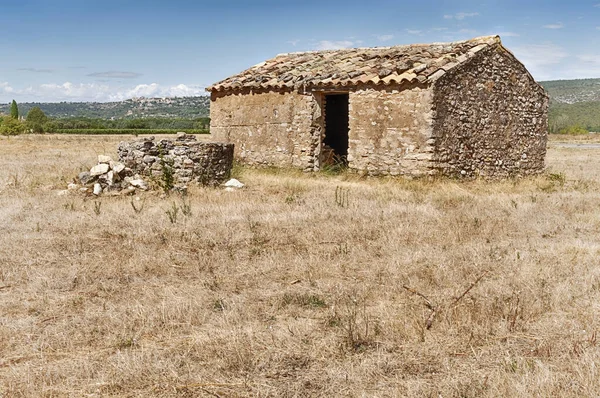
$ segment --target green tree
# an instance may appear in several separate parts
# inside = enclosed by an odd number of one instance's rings
[[[23,133],[25,130],[25,125],[17,119],[15,119],[11,116],[5,116],[2,121],[0,125],[0,134],[5,135],[17,135]]]
[[[34,133],[40,133],[44,132],[44,126],[47,122],[48,118],[40,108],[36,106],[30,109],[28,113],[26,118],[26,122],[27,128],[31,130]]]
[[[18,106],[15,100],[13,99],[11,106],[10,115],[13,119],[18,119],[19,115]]]

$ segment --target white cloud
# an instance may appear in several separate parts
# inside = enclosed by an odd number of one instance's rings
[[[567,50],[552,43],[543,43],[545,44],[528,45],[511,48],[519,60],[521,60],[536,80],[576,79],[587,78],[595,78],[600,76],[600,52],[596,53],[592,52],[581,54],[576,56],[568,53]]]
[[[444,19],[450,19],[463,20],[466,18],[479,16],[480,14],[477,12],[466,13],[464,12],[460,12],[452,15],[448,14],[444,15]]]
[[[511,48],[515,55],[527,68],[536,80],[547,80],[556,78],[557,70],[556,65],[561,63],[564,59],[568,57],[568,53],[563,48],[551,43],[542,44],[524,45]]]
[[[0,92],[5,93],[13,93],[14,91],[14,89],[10,86],[8,82],[0,82]]]
[[[71,101],[75,102],[84,101],[104,102],[111,101],[118,101],[136,97],[172,97],[195,96],[205,94],[204,87],[181,84],[170,86],[163,86],[156,83],[136,85],[132,87],[112,86],[108,84],[90,83],[80,83],[74,84],[70,82],[66,82],[61,84],[52,83],[44,84],[37,86],[31,86],[21,90],[14,89],[6,82],[0,83],[0,94],[9,94],[22,98],[21,101],[35,101],[50,102]]]
[[[596,29],[599,30],[600,30],[600,26],[597,26]]]
[[[333,41],[323,40],[318,42],[315,46],[317,50],[334,50],[338,49],[349,48],[356,44],[355,43],[355,42],[347,40],[337,41]]]
[[[29,87],[21,92],[26,95],[39,98],[43,100],[53,99],[53,101],[77,101],[81,100],[86,101],[99,101],[106,100],[111,92],[110,86],[97,84],[93,83],[89,84],[74,84],[70,82],[66,82],[62,84],[51,83],[45,84],[35,87]]]
[[[592,7],[595,7],[600,8],[600,3],[596,4]]]
[[[288,43],[295,47],[300,41],[301,40],[290,40],[286,42]]]
[[[375,37],[378,39],[378,40],[383,42],[391,40],[394,38],[394,35],[390,34],[387,34],[383,35],[379,35]]]
[[[423,33],[423,31],[421,30],[416,30],[406,29],[406,32],[412,35],[419,35]]]
[[[131,89],[123,93],[118,93],[126,98],[139,97],[152,97],[157,96],[160,86],[156,83],[152,83],[150,84],[142,84],[138,85]]]
[[[119,100],[137,97],[176,97],[195,96],[205,93],[204,88],[196,86],[189,87],[183,84],[173,86],[163,87],[155,82],[151,84],[144,84],[138,85],[132,89],[123,92],[119,92],[113,95],[112,98]]]
[[[551,24],[543,25],[543,28],[550,29],[561,29],[565,26],[564,25],[563,23],[554,23],[556,24]]]
[[[564,74],[566,74],[561,78],[597,78],[600,74],[600,53],[596,54],[585,54],[577,56],[577,62],[569,63],[568,68],[565,68]]]

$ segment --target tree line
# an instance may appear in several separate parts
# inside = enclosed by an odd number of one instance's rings
[[[0,117],[0,135],[15,135],[23,133],[69,133],[76,134],[80,133],[103,134],[128,134],[139,131],[158,134],[179,131],[183,131],[191,133],[209,133],[210,120],[207,116],[193,119],[173,118],[161,118],[157,117],[138,119],[118,119],[110,120],[98,118],[75,117],[69,118],[50,118],[37,106],[30,109],[25,118],[19,114],[18,104],[13,99],[10,109],[10,115]]]
[[[571,104],[559,103],[554,103],[550,105],[549,116],[549,132],[563,134],[585,134],[588,132],[600,132],[600,101],[590,101],[588,102],[580,102]]]

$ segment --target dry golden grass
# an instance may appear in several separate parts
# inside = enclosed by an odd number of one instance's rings
[[[523,396],[600,397],[600,354],[596,337],[600,326],[600,148],[562,148],[553,137],[548,148],[548,174],[535,178],[497,182],[411,181],[303,174],[289,171],[236,171],[248,188],[237,192],[195,188],[184,198],[147,193],[132,205],[129,197],[98,199],[56,195],[75,174],[93,164],[98,153],[115,155],[117,137],[20,136],[0,139],[0,397],[269,396],[386,396],[475,397]],[[166,213],[175,206],[180,210],[173,224]]]

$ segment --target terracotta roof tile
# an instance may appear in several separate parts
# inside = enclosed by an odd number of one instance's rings
[[[483,49],[501,43],[499,36],[487,36],[465,41],[449,43],[418,44],[402,46],[321,51],[282,54],[254,66],[247,70],[219,82],[207,88],[208,91],[226,91],[246,88],[259,89],[295,89],[303,87],[316,89],[361,84],[387,84],[417,81],[423,83],[437,79],[447,71],[464,62]]]

